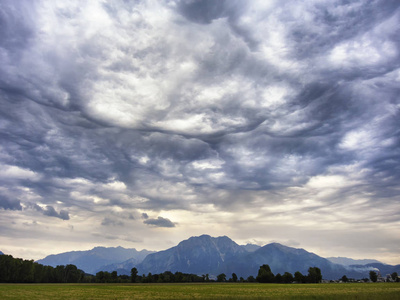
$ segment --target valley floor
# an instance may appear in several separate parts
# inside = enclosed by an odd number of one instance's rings
[[[393,300],[400,299],[400,283],[362,283],[340,284],[269,284],[247,283],[201,283],[197,284],[0,284],[0,299],[106,299],[387,299]]]

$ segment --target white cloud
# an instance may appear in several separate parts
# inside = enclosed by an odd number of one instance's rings
[[[0,166],[0,178],[5,181],[14,179],[23,180],[28,180],[35,181],[40,180],[41,176],[41,174],[39,174],[31,170],[11,165],[4,165],[4,164]]]

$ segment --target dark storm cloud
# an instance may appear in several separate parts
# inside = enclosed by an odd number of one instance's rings
[[[156,219],[152,219],[152,218],[144,220],[143,223],[157,227],[165,227],[169,228],[171,227],[175,227],[175,223],[166,218],[160,217],[160,216]]]
[[[68,220],[70,219],[69,214],[66,210],[62,210],[58,213],[54,208],[53,206],[48,205],[43,208],[40,206],[36,204],[29,203],[28,206],[28,207],[40,212],[44,214],[43,215],[47,216],[54,217],[64,220]]]
[[[216,1],[210,0],[183,0],[178,2],[178,10],[187,18],[191,21],[198,23],[205,24],[212,22],[213,20],[224,16],[225,0]]]
[[[0,208],[4,209],[5,210],[22,210],[22,207],[19,200],[15,199],[9,199],[9,198],[5,196],[0,194]]]
[[[67,211],[63,210],[61,210],[58,214],[52,206],[46,206],[46,207],[43,211],[43,213],[44,215],[54,217],[59,218],[63,220],[69,220],[69,214]]]

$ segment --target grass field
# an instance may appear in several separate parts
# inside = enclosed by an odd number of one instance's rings
[[[400,299],[400,283],[377,283],[369,284],[365,283],[341,284],[291,284],[285,285],[281,284],[223,283],[214,283],[210,284],[0,284],[0,299],[106,299],[382,299],[393,300]]]

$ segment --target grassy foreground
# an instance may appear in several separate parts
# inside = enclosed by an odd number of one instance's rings
[[[220,284],[216,283],[208,284],[202,284],[0,284],[0,299],[116,299],[386,299],[391,300],[400,299],[400,283],[346,284],[282,284],[224,283]]]

